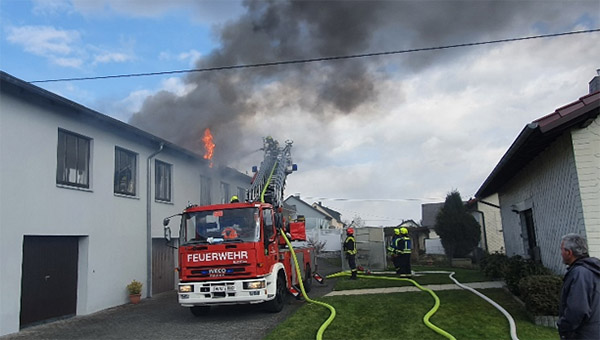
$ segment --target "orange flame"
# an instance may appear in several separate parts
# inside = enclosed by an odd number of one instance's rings
[[[205,159],[210,160],[209,168],[210,166],[212,169],[213,163],[212,158],[213,156],[215,145],[213,142],[213,137],[209,128],[205,128],[204,135],[202,139],[205,149],[205,153],[203,157]]]

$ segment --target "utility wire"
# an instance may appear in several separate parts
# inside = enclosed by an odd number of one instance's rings
[[[513,38],[495,40],[480,42],[476,42],[442,46],[421,48],[402,50],[361,54],[304,59],[240,65],[223,66],[195,69],[190,69],[166,71],[141,73],[135,73],[87,77],[63,78],[30,81],[30,83],[41,83],[70,81],[93,80],[119,78],[150,76],[200,72],[206,72],[224,70],[265,67],[283,65],[297,64],[327,61],[362,58],[389,55],[446,49],[484,45],[527,40],[589,33],[600,32],[600,28],[596,29],[566,32],[541,35]]]

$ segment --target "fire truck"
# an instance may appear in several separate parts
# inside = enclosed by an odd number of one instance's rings
[[[304,219],[289,221],[283,211],[283,192],[287,176],[297,169],[291,158],[292,141],[286,141],[282,148],[271,136],[263,139],[264,158],[259,168],[252,168],[255,173],[244,201],[204,206],[190,205],[182,213],[165,218],[163,223],[167,241],[171,241],[170,219],[180,215],[178,258],[178,302],[184,307],[189,307],[192,314],[196,316],[207,315],[211,306],[237,304],[263,304],[268,312],[278,312],[282,310],[290,294],[298,296],[298,280],[302,280],[305,291],[309,291],[316,271],[316,258],[314,249],[306,244],[306,237]],[[300,269],[299,276],[292,260],[291,251],[295,252]],[[290,250],[285,241],[284,235],[296,244]]]

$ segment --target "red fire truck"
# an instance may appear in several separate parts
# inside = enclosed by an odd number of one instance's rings
[[[291,240],[306,241],[304,221],[288,221],[283,212],[283,192],[286,176],[296,170],[296,165],[292,163],[290,151],[293,142],[286,141],[284,148],[268,136],[264,141],[265,156],[259,169],[254,169],[255,175],[247,192],[245,201],[205,206],[191,205],[179,214],[164,219],[165,236],[170,242],[169,218],[181,216],[178,253],[179,267],[178,302],[185,307],[189,307],[194,316],[207,315],[211,306],[235,304],[254,304],[263,303],[269,312],[281,312],[290,293],[297,296],[299,280],[303,280],[305,290],[309,290],[312,283],[312,275],[316,273],[316,259],[314,249],[305,243],[293,247],[301,270],[301,279],[297,274],[289,250],[281,233],[282,229]]]

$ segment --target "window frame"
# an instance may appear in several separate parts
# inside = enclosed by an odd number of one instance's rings
[[[137,197],[138,177],[138,154],[130,150],[117,146],[115,146],[115,160],[114,177],[113,188],[114,194],[118,195],[122,195],[130,197]],[[128,182],[132,182],[133,189],[130,191],[126,189],[122,191],[120,188],[119,173],[125,170],[120,163],[121,159],[120,155],[123,154],[127,156],[129,161],[133,161],[131,172],[131,177]],[[129,187],[131,184],[127,183],[125,187]],[[120,165],[121,169],[117,169]]]
[[[60,186],[72,187],[86,189],[91,189],[91,175],[92,143],[93,139],[89,137],[64,129],[58,127],[57,143],[56,184]],[[68,168],[68,157],[69,153],[68,146],[68,137],[75,137],[75,168]],[[66,173],[67,169],[73,169],[76,171],[75,178],[80,171],[79,166],[84,164],[85,178],[85,183],[78,183],[78,180],[73,181],[69,181],[69,174]],[[87,148],[84,147],[86,153],[84,163],[80,164],[81,162],[79,159],[81,150],[79,142],[83,141],[87,143]],[[64,146],[61,151],[61,135],[64,135]]]
[[[155,160],[155,200],[161,202],[172,202],[172,179],[173,165],[169,163],[156,159]],[[163,189],[163,185],[160,182],[161,178],[166,180],[164,185],[168,187]],[[162,194],[162,190],[166,191],[164,197]],[[164,173],[162,169],[166,170]]]

